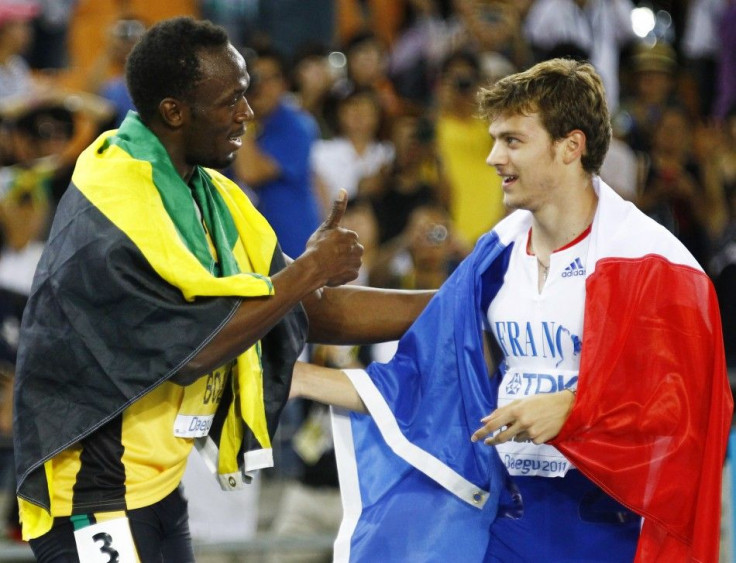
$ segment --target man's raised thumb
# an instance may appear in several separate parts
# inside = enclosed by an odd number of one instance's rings
[[[347,206],[347,193],[344,189],[340,189],[336,199],[333,202],[332,208],[329,216],[324,223],[323,228],[329,229],[338,227],[340,222],[342,219]]]

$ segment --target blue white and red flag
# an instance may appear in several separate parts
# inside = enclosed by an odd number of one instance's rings
[[[595,178],[599,201],[589,247],[582,351],[577,396],[573,410],[559,435],[551,442],[587,477],[618,501],[644,517],[636,561],[717,561],[720,531],[721,476],[733,406],[726,371],[718,303],[710,280],[687,250],[672,235]],[[503,505],[498,503],[509,478],[494,449],[469,440],[481,418],[496,408],[496,378],[488,374],[483,353],[481,295],[493,296],[503,282],[511,242],[531,227],[531,214],[517,210],[479,240],[472,254],[459,266],[400,342],[392,361],[347,371],[371,415],[336,413],[333,424],[345,515],[335,546],[335,561],[430,562],[482,562],[492,555],[490,527]]]

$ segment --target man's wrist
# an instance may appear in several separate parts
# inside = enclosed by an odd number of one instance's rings
[[[569,416],[574,406],[576,401],[576,397],[577,389],[576,387],[567,387],[563,389],[563,392],[568,391],[572,396],[572,398],[568,404],[566,418]]]

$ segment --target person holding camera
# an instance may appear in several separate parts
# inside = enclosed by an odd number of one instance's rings
[[[443,63],[438,88],[439,112],[436,123],[436,141],[438,154],[448,181],[449,189],[449,205],[451,216],[460,236],[470,244],[474,243],[480,235],[491,229],[504,215],[500,179],[494,170],[485,165],[485,157],[492,149],[492,141],[488,135],[486,123],[476,117],[475,97],[481,77],[480,64],[477,55],[470,51],[459,51],[450,55]]]
[[[405,229],[380,249],[370,273],[371,286],[398,289],[438,289],[469,251],[454,235],[454,228],[445,209],[437,203],[427,202],[413,209],[410,214]]]
[[[386,179],[394,163],[395,151],[393,144],[382,138],[381,131],[385,115],[378,92],[372,88],[360,87],[342,94],[335,101],[336,136],[330,139],[319,140],[315,145],[311,160],[312,166],[325,210],[329,209],[329,202],[340,189],[345,189],[349,198],[366,197],[376,201],[384,192]]]

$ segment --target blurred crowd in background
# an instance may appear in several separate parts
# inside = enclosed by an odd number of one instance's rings
[[[590,60],[606,85],[614,137],[600,176],[615,190],[676,234],[712,277],[720,297],[729,367],[736,368],[736,0],[709,0],[175,0],[152,2],[132,0],[0,0],[0,481],[12,498],[11,389],[20,317],[56,203],[68,186],[76,157],[98,133],[118,126],[132,106],[124,80],[124,59],[137,40],[157,20],[186,14],[222,25],[246,59],[251,82],[247,97],[256,117],[228,174],[240,185],[273,226],[286,253],[298,257],[340,188],[348,191],[349,205],[343,224],[358,232],[365,249],[362,285],[398,288],[437,288],[482,235],[505,215],[499,177],[484,162],[492,146],[486,124],[474,115],[477,89],[546,58],[565,57]],[[279,534],[335,532],[340,511],[333,451],[325,408],[301,401],[287,408],[280,432],[277,473],[286,481],[272,532]],[[367,348],[313,346],[304,358],[336,368],[356,367],[391,357],[393,343]],[[0,505],[9,535],[15,532],[12,500]]]

